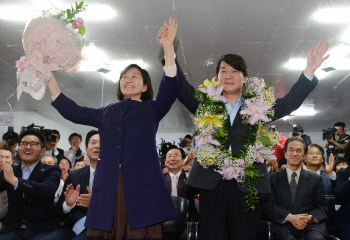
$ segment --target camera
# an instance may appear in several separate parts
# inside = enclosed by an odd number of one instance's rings
[[[292,136],[294,137],[298,137],[299,136],[299,132],[298,129],[297,124],[293,124],[293,129]]]
[[[180,147],[183,148],[185,148],[188,144],[186,140],[184,139],[182,139],[180,143]]]
[[[20,134],[21,134],[25,131],[29,129],[35,129],[40,131],[45,137],[46,141],[55,142],[56,142],[57,138],[57,136],[53,135],[53,130],[51,129],[44,129],[44,126],[39,126],[32,124],[26,127],[22,126]]]
[[[16,143],[14,132],[14,127],[12,126],[8,126],[7,138],[6,142],[7,142],[9,146],[14,146]]]
[[[332,136],[334,140],[335,138],[335,132],[338,130],[334,128],[329,128],[321,130],[323,131],[323,140],[328,140],[332,138]]]

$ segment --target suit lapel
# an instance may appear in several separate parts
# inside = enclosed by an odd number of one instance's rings
[[[165,177],[166,183],[170,193],[171,193],[171,178],[169,173],[167,173]]]
[[[240,113],[241,109],[241,105],[239,109],[240,110],[238,110],[233,123],[232,126],[232,128],[240,122],[242,122],[242,118]],[[243,99],[242,100],[243,102]]]
[[[14,175],[17,177],[22,178],[22,169],[21,171],[22,164],[19,164],[21,165],[15,166],[13,167]]]
[[[308,185],[308,172],[303,169],[301,169],[301,170],[298,182],[298,186],[296,191],[295,200],[293,207],[293,212],[295,212],[296,213],[300,206],[305,195]]]
[[[80,177],[80,186],[81,186],[80,190],[80,194],[86,194],[88,193],[86,187],[89,186],[90,174],[90,166],[88,166],[81,172]]]
[[[181,173],[179,177],[178,183],[177,194],[179,196],[183,196],[183,191],[185,184],[187,178],[185,172],[183,171],[181,171]]]
[[[29,180],[33,181],[34,180],[36,179],[39,174],[45,170],[43,167],[43,164],[41,162],[40,160],[33,170],[30,175],[28,179]]]
[[[289,182],[288,181],[286,169],[281,169],[281,170],[277,172],[280,184],[278,185],[282,196],[285,202],[288,207],[288,210],[292,210],[293,208],[293,204],[291,195],[290,190]]]

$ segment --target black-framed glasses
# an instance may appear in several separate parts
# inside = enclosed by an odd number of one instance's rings
[[[36,147],[40,144],[40,146],[42,146],[40,142],[36,142],[34,141],[30,142],[24,141],[20,141],[19,146],[22,148],[24,148],[28,146],[28,143],[31,148],[35,148]]]

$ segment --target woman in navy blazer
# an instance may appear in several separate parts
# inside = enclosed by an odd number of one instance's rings
[[[336,215],[333,222],[337,227],[337,236],[341,239],[350,239],[350,182],[350,167],[338,171],[340,172],[337,173],[335,195],[337,203],[342,204]],[[348,165],[350,166],[350,144],[347,144],[345,148],[345,159]]]
[[[117,196],[118,177],[121,170],[129,230],[139,229],[177,217],[159,162],[155,138],[159,123],[170,109],[176,98],[177,84],[176,67],[174,59],[174,53],[173,42],[176,35],[177,26],[175,19],[169,18],[169,27],[166,21],[165,26],[169,28],[168,35],[161,40],[166,59],[164,70],[157,97],[154,102],[151,82],[147,83],[148,73],[136,65],[128,66],[121,74],[118,89],[119,102],[97,109],[80,106],[61,92],[53,76],[47,84],[53,99],[52,105],[58,110],[63,117],[75,123],[92,126],[99,129],[101,145],[87,217],[85,225],[89,230],[94,229],[111,232],[114,227],[115,205]],[[148,238],[159,238],[152,236],[142,236]]]

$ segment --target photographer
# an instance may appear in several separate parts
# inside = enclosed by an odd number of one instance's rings
[[[328,143],[329,144],[333,144],[335,147],[335,152],[338,159],[343,159],[345,154],[344,149],[347,143],[349,143],[350,139],[350,136],[345,133],[345,123],[343,122],[338,122],[334,124],[334,129],[336,129],[336,130],[335,134],[339,137],[337,138],[339,139],[335,140],[332,134],[330,139],[327,139]],[[325,148],[327,148],[327,144],[325,144]]]
[[[307,146],[312,143],[310,136],[309,136],[305,134],[304,135],[304,131],[303,127],[299,126],[297,126],[295,125],[297,124],[293,125],[293,128],[292,137],[297,137],[302,138],[305,142]],[[291,134],[288,136],[291,137]]]
[[[57,144],[60,139],[60,133],[56,130],[52,130],[51,138],[47,140],[45,148],[46,150],[45,155],[52,156],[59,160],[64,157],[64,152],[62,149],[58,148],[57,149]],[[55,161],[55,164],[57,164],[57,161]]]
[[[192,150],[191,146],[192,142],[192,136],[188,134],[188,135],[185,136],[184,139],[183,138],[179,144],[180,146],[184,151],[187,156],[188,152]]]
[[[20,158],[18,153],[16,149],[18,142],[19,135],[15,132],[13,131],[13,127],[9,127],[9,131],[4,134],[3,133],[2,139],[3,139],[0,143],[0,148],[6,147],[12,151],[12,159],[14,160],[14,164],[18,164],[17,165],[21,164],[22,160]]]

